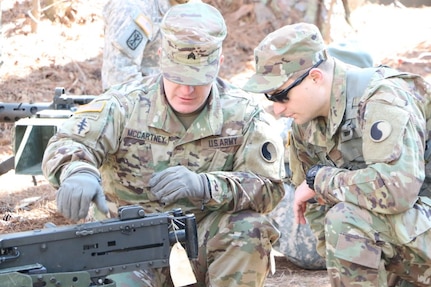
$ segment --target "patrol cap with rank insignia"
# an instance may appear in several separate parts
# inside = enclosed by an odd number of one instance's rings
[[[227,30],[225,22],[220,12],[215,8],[208,4],[196,2],[173,6],[165,15],[161,24],[162,42],[161,69],[164,77],[170,81],[180,84],[193,86],[198,85],[205,85],[211,83],[218,74],[222,49],[222,42],[225,38],[227,34]]]

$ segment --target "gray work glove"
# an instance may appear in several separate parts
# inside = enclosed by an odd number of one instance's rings
[[[76,221],[85,218],[87,215],[92,201],[96,204],[97,208],[104,214],[108,213],[108,208],[102,188],[100,184],[100,179],[98,175],[88,171],[83,171],[74,173],[64,179],[60,187],[57,192],[56,198],[58,211],[66,217]]]
[[[170,167],[163,171],[156,173],[154,173],[150,179],[149,183],[152,193],[163,203],[168,204],[172,203],[181,198],[193,198],[202,200],[204,204],[211,199],[211,195],[207,178],[205,174],[198,174],[189,170],[183,166],[177,166],[173,167]]]

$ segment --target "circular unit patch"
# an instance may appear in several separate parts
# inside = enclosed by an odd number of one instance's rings
[[[269,142],[265,142],[262,146],[260,152],[261,150],[261,156],[265,161],[270,162],[274,162],[276,159],[277,154],[275,145],[273,143]]]
[[[381,142],[388,138],[392,131],[392,128],[390,123],[386,121],[382,120],[373,123],[370,130],[370,136],[372,141],[375,142]]]

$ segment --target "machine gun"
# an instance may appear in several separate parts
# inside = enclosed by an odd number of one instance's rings
[[[14,156],[7,159],[0,163],[0,176],[12,169],[15,169],[16,174],[24,174],[33,176],[42,174],[41,167],[41,163],[44,151],[50,138],[56,133],[58,127],[64,119],[69,118],[79,105],[87,104],[97,96],[89,95],[82,96],[72,95],[65,95],[65,89],[61,87],[56,87],[52,103],[35,103],[31,104],[17,103],[6,103],[0,102],[0,122],[14,122],[14,140],[13,144],[14,150]]]
[[[116,283],[106,276],[118,273],[133,271],[139,269],[156,268],[169,266],[169,258],[171,247],[174,243],[179,242],[184,245],[189,259],[196,259],[198,254],[197,230],[195,218],[193,214],[184,215],[179,208],[166,213],[145,214],[141,206],[121,206],[118,211],[119,218],[68,226],[44,228],[40,230],[28,231],[0,235],[0,281],[2,287],[87,287],[92,286],[115,287]]]

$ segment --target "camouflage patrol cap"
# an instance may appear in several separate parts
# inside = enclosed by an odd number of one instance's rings
[[[223,17],[219,11],[211,5],[197,2],[173,6],[166,14],[161,22],[162,44],[161,69],[164,77],[173,82],[185,85],[205,85],[211,83],[217,75],[219,70],[219,65],[222,47],[222,42],[225,38],[227,34],[227,28]]]
[[[306,23],[296,23],[298,24],[287,25],[267,35],[254,50],[255,66],[256,72],[246,83],[243,87],[244,90],[257,93],[262,93],[275,90],[284,84],[294,73],[311,67],[319,61],[327,59],[327,54],[322,36],[319,30],[315,25]]]

